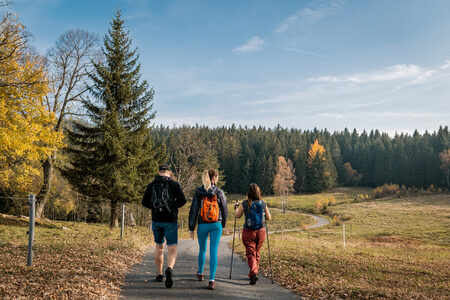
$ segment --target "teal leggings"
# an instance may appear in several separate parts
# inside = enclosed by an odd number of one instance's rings
[[[222,231],[222,226],[220,222],[214,223],[206,223],[198,225],[197,233],[199,245],[198,265],[199,271],[198,269],[199,274],[203,274],[207,244],[207,238],[209,232],[210,238],[210,275],[209,280],[214,282],[217,265],[217,259],[219,242],[221,237]]]

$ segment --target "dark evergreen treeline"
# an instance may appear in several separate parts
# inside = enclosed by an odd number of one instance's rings
[[[359,133],[354,129],[351,133],[347,128],[343,131],[331,133],[326,130],[310,130],[288,129],[280,127],[269,129],[262,127],[233,127],[210,128],[201,126],[174,128],[159,126],[153,132],[157,141],[163,143],[170,137],[171,143],[184,139],[187,131],[191,139],[195,136],[193,142],[208,148],[212,148],[220,165],[221,172],[225,177],[224,190],[230,193],[245,193],[250,182],[256,182],[261,188],[264,194],[272,194],[277,156],[283,156],[292,160],[296,169],[296,181],[295,188],[297,192],[315,191],[308,174],[308,151],[316,139],[325,147],[325,158],[328,163],[325,171],[330,173],[328,187],[339,184],[344,185],[349,182],[344,165],[348,161],[360,176],[358,185],[375,187],[387,183],[395,183],[401,185],[421,187],[436,186],[446,186],[443,171],[439,168],[440,164],[439,153],[450,147],[450,139],[448,126],[440,127],[437,132],[420,134],[416,130],[412,135],[402,134],[391,137],[377,130]],[[170,157],[171,147],[166,147]]]

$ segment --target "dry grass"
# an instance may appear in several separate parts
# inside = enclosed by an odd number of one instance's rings
[[[277,234],[270,237],[272,261],[276,281],[294,291],[306,299],[448,299],[450,294],[449,282],[450,276],[450,195],[435,195],[426,197],[417,197],[410,199],[395,199],[381,200],[359,203],[346,203],[330,207],[333,213],[345,214],[351,216],[350,221],[346,222],[347,238],[347,247],[343,249],[342,236],[342,228],[331,225],[326,228],[305,232]],[[266,244],[263,248],[261,265],[264,273],[269,274]],[[238,250],[242,256],[244,252],[243,246],[239,245]]]
[[[423,196],[410,198],[390,199],[340,205],[331,208],[331,212],[352,218],[347,224],[347,234],[350,238],[354,237],[357,238],[362,237],[370,239],[375,236],[389,236],[394,235],[429,243],[450,246],[450,194],[437,194],[439,195]]]
[[[26,233],[28,229],[28,220],[0,215],[0,299],[117,299],[120,292],[120,285],[130,266],[142,259],[143,249],[151,243],[151,239],[146,228],[126,228],[126,235],[123,241],[119,239],[120,229],[110,229],[105,225],[93,225],[81,223],[39,221],[35,231],[34,263],[32,267],[26,266],[28,237]]]
[[[313,212],[315,205],[318,201],[322,202],[332,202],[332,205],[338,205],[346,203],[351,203],[356,198],[358,194],[370,194],[372,189],[364,187],[357,187],[353,188],[345,187],[339,187],[326,192],[315,194],[298,194],[289,196],[287,203],[288,209],[293,210],[298,210],[306,212]],[[265,199],[269,206],[273,206],[281,208],[280,198],[275,196],[267,197]]]

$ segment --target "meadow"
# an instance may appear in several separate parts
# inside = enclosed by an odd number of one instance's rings
[[[449,297],[450,291],[448,283],[450,278],[450,194],[440,194],[408,198],[371,200],[354,203],[352,197],[362,193],[361,189],[339,189],[316,195],[298,195],[289,200],[289,206],[304,210],[312,209],[316,200],[334,196],[337,203],[329,208],[329,215],[346,215],[346,247],[343,246],[343,225],[330,223],[327,227],[301,232],[275,234],[270,236],[272,262],[275,281],[287,287],[307,299],[385,299],[444,299]],[[269,274],[267,248],[263,247],[261,264],[265,274]],[[238,252],[243,255],[245,250],[239,242]],[[271,199],[276,207],[280,205],[275,197]]]
[[[445,299],[450,293],[448,283],[450,276],[450,194],[438,194],[408,198],[388,198],[355,202],[354,198],[371,190],[363,188],[337,188],[325,193],[310,195],[297,195],[290,197],[286,214],[277,209],[281,205],[279,197],[265,197],[267,202],[272,209],[273,219],[269,224],[271,231],[295,228],[302,228],[316,221],[300,212],[313,210],[316,202],[334,197],[335,202],[324,216],[332,221],[327,227],[307,231],[272,234],[270,240],[274,280],[307,299],[412,299]],[[66,298],[71,299],[104,298],[117,298],[120,292],[120,286],[129,267],[140,260],[146,248],[154,243],[147,227],[126,227],[124,239],[120,240],[120,228],[110,229],[107,225],[39,220],[36,225],[34,266],[26,267],[28,220],[23,218],[0,214],[0,298]],[[180,238],[188,238],[187,222],[190,202],[179,211]],[[242,195],[228,195],[229,220],[224,234],[232,234],[234,225],[233,210],[234,199],[242,200]],[[269,275],[267,243],[262,248],[261,266],[264,274]],[[333,215],[346,216],[346,248],[343,247],[342,222],[333,223]],[[241,256],[245,253],[242,243],[236,243],[236,250]],[[242,219],[236,222],[241,230],[243,223]]]
[[[326,192],[313,194],[313,193],[298,194],[290,195],[287,201],[287,210],[294,210],[306,212],[313,212],[313,210],[317,201],[323,201],[327,199],[335,199],[336,204],[352,203],[358,195],[368,195],[372,192],[372,188],[362,187],[339,187]],[[279,197],[275,196],[264,197],[265,202],[270,206],[281,208],[281,201]]]

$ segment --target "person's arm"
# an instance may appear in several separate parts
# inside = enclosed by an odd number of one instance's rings
[[[243,215],[244,212],[243,201],[236,210],[236,218],[241,218],[242,214]]]
[[[191,232],[191,236],[193,239],[193,233],[195,229],[198,215],[198,193],[199,192],[195,191],[193,199],[191,205],[189,215],[189,231]]]
[[[185,205],[187,201],[184,194],[182,189],[179,183],[177,182],[175,182],[175,196],[176,200],[175,203],[177,208],[180,208]]]
[[[146,189],[141,203],[144,207],[151,209],[152,209],[151,193],[152,191],[151,184],[149,184]]]
[[[267,221],[271,221],[272,219],[270,212],[267,205],[265,205],[265,217]]]
[[[222,227],[225,228],[227,219],[228,211],[227,206],[227,202],[226,197],[222,190],[221,191],[220,189],[219,194],[221,198],[222,220]]]

